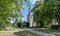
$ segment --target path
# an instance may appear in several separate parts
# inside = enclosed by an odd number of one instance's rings
[[[36,31],[32,29],[22,29],[25,30],[38,34],[39,34],[43,36],[58,36],[50,33],[47,33]]]

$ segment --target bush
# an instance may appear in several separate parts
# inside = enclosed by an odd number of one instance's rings
[[[17,25],[20,29],[20,26],[21,28],[22,22],[18,22]]]
[[[53,25],[52,24],[51,29],[60,29],[60,25]]]
[[[0,31],[6,28],[4,25],[0,25]]]
[[[26,27],[29,27],[29,22],[26,22]]]

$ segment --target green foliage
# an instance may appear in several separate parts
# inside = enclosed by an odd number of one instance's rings
[[[22,7],[24,0],[0,0],[0,22],[1,26],[3,23],[5,27],[8,25],[9,21],[7,21],[11,18],[15,18],[16,20],[15,19],[16,22],[13,23],[16,23],[19,17],[21,17],[22,16],[20,11]],[[2,22],[2,23],[1,24],[1,22]]]
[[[60,17],[59,16],[60,16],[60,4],[59,3],[60,3],[60,1],[57,0],[45,0],[41,2],[39,1],[37,2],[36,6],[32,10],[34,12],[33,17],[34,17],[34,21],[36,21],[37,24],[40,24],[40,27],[42,25],[44,26],[46,24],[46,25],[52,22],[52,20],[56,19],[58,22],[60,21]],[[42,21],[42,22],[39,22]],[[44,23],[42,24],[42,23]],[[44,24],[44,25],[43,24]]]

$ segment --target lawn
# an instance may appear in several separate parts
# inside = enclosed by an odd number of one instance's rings
[[[40,35],[33,33],[32,33],[28,31],[22,31],[24,30],[20,31],[16,30],[18,31],[14,30],[11,30],[13,31],[0,31],[0,36],[40,36]]]

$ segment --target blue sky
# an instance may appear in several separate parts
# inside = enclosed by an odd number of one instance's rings
[[[28,9],[26,4],[24,4],[23,7],[25,9],[22,9],[23,21],[27,21]],[[32,9],[35,5],[36,0],[30,0],[30,5]]]

